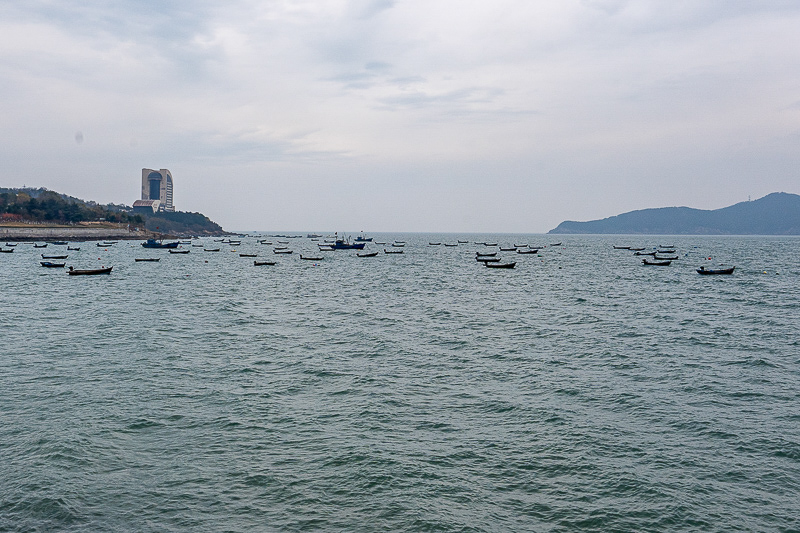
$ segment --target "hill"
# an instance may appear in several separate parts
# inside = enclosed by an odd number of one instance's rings
[[[134,213],[131,206],[115,204],[102,205],[92,201],[87,201],[43,188],[0,188],[0,223],[17,227],[32,226],[40,227],[47,226],[69,226],[103,223],[125,225],[131,228],[143,227],[152,232],[179,236],[198,235],[224,235],[227,233],[221,227],[200,213],[176,212],[162,212],[150,214]]]
[[[564,221],[548,233],[555,234],[643,234],[686,235],[800,235],[800,196],[783,192],[770,194],[757,200],[738,203],[727,207],[714,210],[704,210],[685,207],[672,207],[637,210],[599,220],[582,222]]]

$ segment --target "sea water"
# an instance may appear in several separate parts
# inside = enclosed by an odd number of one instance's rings
[[[208,239],[198,241],[221,252],[186,246],[192,253],[179,256],[122,241],[106,248],[83,242],[79,252],[20,244],[14,254],[0,254],[0,531],[800,531],[800,238],[382,234],[366,247],[380,255],[361,259],[352,251],[320,252],[308,238],[290,240],[291,255],[278,255],[251,236],[235,247]],[[542,246],[538,254],[497,253],[518,263],[513,270],[484,268],[474,254],[496,249],[475,242]],[[40,253],[69,253],[67,264],[78,268],[115,267],[109,276],[75,276],[39,266]],[[672,244],[680,258],[667,267],[647,267],[621,244],[649,248]],[[733,276],[699,276],[696,267],[735,264]],[[238,253],[255,253],[277,265],[257,267]],[[135,257],[161,257],[158,263],[133,262]],[[297,254],[324,256],[320,261],[301,261]],[[404,248],[390,248],[394,239],[408,241]]]

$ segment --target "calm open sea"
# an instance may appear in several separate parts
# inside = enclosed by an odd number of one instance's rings
[[[293,255],[274,255],[271,247],[246,237],[240,246],[203,241],[223,250],[176,255],[123,241],[106,248],[83,242],[79,252],[19,244],[14,254],[0,254],[0,531],[425,531],[800,531],[800,238],[378,234],[376,241],[407,240],[403,254],[383,254],[391,245],[368,245],[379,256],[359,259],[353,251],[325,252],[323,261],[302,261],[297,253],[321,255],[309,238],[289,240]],[[546,246],[537,254],[498,253],[518,263],[514,270],[488,269],[474,260],[484,241]],[[110,276],[75,277],[39,266],[40,253],[69,253],[67,264],[78,268],[114,265]],[[646,267],[630,251],[611,249],[613,245],[674,246],[680,258],[667,267]],[[723,263],[737,266],[733,276],[699,276],[695,267]],[[256,253],[278,265],[258,267],[238,253]],[[135,263],[134,257],[162,257],[159,263]]]

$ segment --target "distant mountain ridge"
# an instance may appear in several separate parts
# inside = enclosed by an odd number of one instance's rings
[[[550,234],[652,234],[675,235],[800,235],[800,195],[781,192],[777,192],[753,201],[742,202],[727,207],[714,210],[704,210],[685,207],[671,207],[637,210],[599,220],[582,222],[572,221],[564,221],[555,228],[549,231]]]

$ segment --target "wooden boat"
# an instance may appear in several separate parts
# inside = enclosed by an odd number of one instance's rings
[[[487,262],[486,261],[485,266],[489,268],[499,268],[510,269],[514,268],[516,264],[515,262],[505,263],[495,263]]]
[[[629,247],[631,246],[620,246],[612,245],[613,249],[628,250],[632,249]]]
[[[669,266],[671,263],[671,261],[651,261],[647,259],[643,259],[642,264],[646,266]]]
[[[35,244],[34,243],[34,248],[45,248],[49,245],[45,244],[41,245]]]
[[[538,249],[534,249],[520,250],[518,249],[516,253],[519,254],[536,254],[540,251]]]
[[[646,248],[642,247],[638,247],[634,248],[635,247],[630,247],[629,250],[632,251],[636,252],[638,251],[642,251]]]
[[[476,261],[485,263],[488,262],[498,262],[502,259],[494,257],[476,257]]]
[[[379,252],[375,251],[377,252],[365,253],[357,253],[357,256],[360,257],[375,257],[377,256]]]
[[[657,253],[660,254],[672,254],[676,252],[676,250],[674,249],[658,249]]]
[[[672,256],[660,256],[657,254],[653,256],[653,259],[659,261],[663,261],[667,260],[668,261],[677,260],[680,258],[676,255]]]
[[[135,262],[156,262],[160,261],[160,258],[135,258]]]
[[[561,246],[562,244],[562,242],[557,242],[559,243],[552,243],[549,245],[555,247],[557,246]]]
[[[516,247],[512,248],[506,248],[500,247],[500,251],[516,251]]]
[[[391,247],[404,247],[405,245],[405,243],[392,243]]]
[[[0,253],[12,253],[16,250],[14,248],[6,249],[4,249],[0,248]]]
[[[169,252],[171,254],[186,254],[190,253],[190,250],[176,250],[170,249]]]
[[[69,267],[68,275],[88,275],[109,274],[112,270],[113,267],[105,267],[97,269],[74,269],[73,267]]]
[[[220,250],[220,248],[212,249],[208,249],[204,248],[204,251],[207,252],[219,252]]]
[[[497,255],[497,252],[486,253],[476,252],[476,257],[493,257]]]
[[[67,259],[68,255],[49,255],[41,254],[42,259]]]
[[[16,247],[17,245],[17,243],[7,243],[9,242],[5,243],[5,246],[10,247]]]
[[[67,250],[70,251],[80,251],[80,247],[71,247],[67,246]]]
[[[254,266],[273,266],[277,263],[274,262],[268,261],[254,261]]]
[[[278,250],[277,249],[273,250],[274,255],[275,254],[291,254],[294,252],[291,250]]]
[[[429,242],[429,245],[432,246],[436,246],[441,245],[441,242]]]
[[[518,248],[527,248],[528,246],[528,244],[515,244],[515,247]]]
[[[275,246],[274,249],[277,250],[283,250],[288,249],[288,246]]]
[[[287,244],[290,242],[288,241],[276,241],[280,244]]]
[[[324,252],[331,251],[335,251],[334,247],[328,246],[319,245],[319,251]]]
[[[384,253],[387,254],[403,254],[404,252],[404,250],[390,250],[384,249]]]
[[[444,246],[447,247],[456,247],[458,246],[457,242],[456,244],[451,244],[445,243]]]
[[[65,263],[56,263],[48,261],[43,261],[39,263],[44,267],[53,268],[63,268],[65,265]]]
[[[655,256],[657,252],[653,251],[654,252],[644,252],[638,251],[633,254],[636,256]]]
[[[463,240],[461,240],[456,241],[460,244],[465,244],[469,242],[465,240],[461,241]]]
[[[708,269],[702,266],[696,270],[699,274],[704,275],[730,275],[734,273],[735,267],[726,268],[718,269]]]
[[[69,243],[66,241],[50,241],[49,244],[56,245],[66,245]]]
[[[301,260],[320,261],[324,259],[323,257],[312,257],[304,256],[301,254],[300,253],[299,257]]]
[[[486,246],[490,247],[497,246],[497,243],[493,243],[486,242],[482,243]]]
[[[388,244],[386,242],[382,242],[374,241],[374,244],[379,245],[384,245]]]
[[[256,257],[259,255],[255,254],[251,254],[241,253],[238,255],[241,257]]]
[[[196,247],[201,248],[205,246],[201,244],[200,244],[192,244],[192,247]]]

